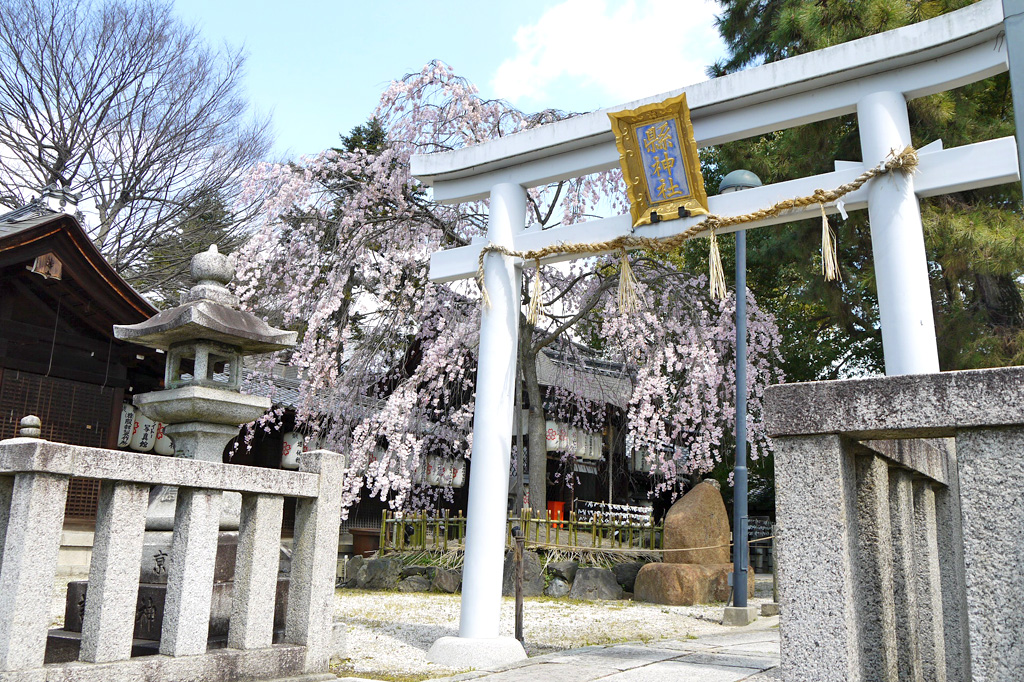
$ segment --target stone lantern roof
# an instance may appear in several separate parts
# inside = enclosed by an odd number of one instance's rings
[[[191,274],[196,283],[183,298],[181,305],[159,313],[145,322],[133,325],[114,325],[115,338],[158,349],[167,350],[174,345],[201,340],[213,341],[237,349],[243,356],[276,351],[293,346],[297,339],[297,333],[273,328],[252,314],[238,310],[239,299],[224,286],[234,277],[234,268],[225,256],[220,255],[215,244],[210,249],[193,257],[191,264]]]

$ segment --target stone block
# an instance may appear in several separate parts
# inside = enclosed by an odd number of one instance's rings
[[[545,596],[559,598],[568,596],[571,590],[571,584],[561,577],[554,577],[551,581],[545,588],[544,593]]]
[[[166,584],[171,561],[172,531],[147,531],[142,550],[142,563],[139,582],[153,584]],[[234,576],[237,555],[238,531],[222,531],[218,534],[214,573],[214,582],[224,582],[232,580]]]
[[[780,604],[773,602],[769,602],[761,605],[760,614],[763,617],[780,616]]]
[[[431,582],[425,575],[412,575],[399,581],[397,587],[400,592],[426,592],[430,590]]]
[[[523,596],[542,596],[544,589],[543,566],[537,552],[526,550],[523,555],[524,570],[523,591]],[[515,588],[514,553],[510,551],[506,553],[503,570],[502,596],[514,596]]]
[[[461,584],[461,572],[454,570],[441,568],[437,568],[431,580],[431,591],[446,593],[455,593],[459,591]]]
[[[355,587],[360,589],[377,590],[395,590],[400,578],[401,564],[398,559],[390,557],[380,557],[373,559],[367,559],[359,566],[355,576]]]
[[[733,569],[732,564],[705,565],[691,564],[649,563],[641,568],[637,576],[634,591],[634,598],[638,601],[671,605],[690,605],[706,603],[727,602],[731,594],[729,583],[729,576]],[[752,595],[754,586],[754,571],[748,571],[748,587]]]
[[[626,562],[613,565],[612,570],[619,585],[627,592],[633,592],[637,574],[644,564],[644,562]]]
[[[526,659],[527,655],[521,643],[512,637],[476,638],[447,636],[436,640],[427,653],[427,658],[430,662],[450,668],[463,669],[468,668],[485,669],[508,665]]]
[[[167,589],[166,585],[140,584],[135,614],[134,638],[142,640],[160,640],[165,602]],[[209,637],[227,636],[231,616],[234,582],[214,583],[211,598],[211,609],[209,625]],[[71,581],[68,585],[65,609],[65,621],[64,630],[71,632],[81,632],[88,587],[88,581]],[[283,627],[287,603],[289,578],[279,578],[277,583],[274,614],[274,628]]]
[[[757,606],[751,606],[737,607],[735,606],[726,606],[724,610],[722,624],[728,626],[746,626],[753,622],[757,617]]]
[[[708,482],[702,482],[673,504],[664,520],[664,549],[675,550],[694,548],[712,548],[692,551],[665,551],[665,563],[704,564],[721,564],[730,562],[730,548],[731,536],[728,516],[720,491]]]
[[[548,574],[554,577],[559,578],[568,583],[571,584],[575,578],[576,573],[578,569],[578,562],[574,561],[562,561],[549,563],[546,568]]]
[[[577,572],[569,594],[569,598],[585,600],[617,600],[622,598],[623,594],[622,588],[616,580],[615,575],[611,570],[599,568],[580,568]]]

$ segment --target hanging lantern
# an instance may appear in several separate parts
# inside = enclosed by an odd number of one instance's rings
[[[132,437],[129,446],[132,450],[143,452],[148,452],[153,449],[156,435],[157,423],[147,417],[140,411],[136,409]]]
[[[157,427],[155,435],[155,440],[153,450],[156,454],[169,456],[174,454],[174,447],[172,439],[165,433],[165,424],[161,423],[157,423]]]
[[[295,470],[299,468],[299,456],[303,452],[304,444],[304,437],[299,433],[292,431],[284,434],[283,437],[281,467],[285,469]]]
[[[119,426],[117,447],[122,448],[128,447],[131,443],[135,422],[135,409],[126,402],[122,404],[122,409]]]
[[[436,486],[440,485],[441,475],[440,469],[443,465],[443,461],[438,456],[430,456],[426,458],[427,463],[425,479],[427,484],[432,486]]]
[[[452,488],[462,488],[465,484],[467,467],[465,458],[461,457],[456,457],[453,463],[454,470],[453,473],[453,480],[451,484]]]

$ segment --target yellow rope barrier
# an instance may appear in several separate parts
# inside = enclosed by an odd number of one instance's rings
[[[824,206],[858,189],[871,179],[894,171],[913,173],[919,162],[918,154],[910,145],[898,153],[894,149],[887,160],[864,172],[852,181],[830,190],[816,189],[811,195],[784,200],[763,209],[736,216],[707,215],[704,220],[677,234],[661,238],[652,238],[627,235],[601,242],[581,243],[561,243],[537,249],[520,252],[500,245],[490,244],[482,248],[479,255],[476,279],[485,307],[490,307],[490,302],[484,282],[484,258],[489,252],[536,261],[555,255],[566,254],[587,254],[618,250],[645,249],[660,251],[672,251],[701,232],[709,231],[714,247],[715,231],[723,228],[778,216],[787,211],[816,204],[821,205],[824,218]],[[838,276],[834,256],[823,254],[823,265],[827,276],[833,272]],[[724,282],[712,277],[712,296],[724,292]],[[835,248],[834,238],[824,238],[823,248]],[[826,218],[823,229],[829,230]],[[717,270],[720,276],[721,266],[719,261]]]

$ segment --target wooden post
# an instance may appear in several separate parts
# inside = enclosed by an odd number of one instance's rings
[[[512,532],[514,540],[515,596],[515,637],[520,643],[524,643],[523,628],[523,611],[524,551],[525,539],[519,527],[513,527]]]

